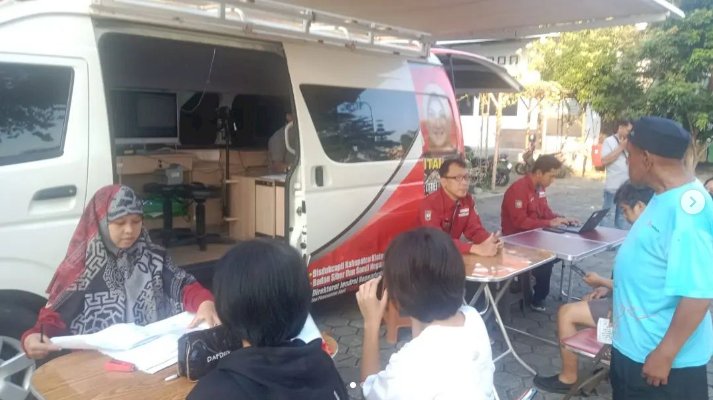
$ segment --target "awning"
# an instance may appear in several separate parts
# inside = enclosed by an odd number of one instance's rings
[[[283,2],[305,7],[429,33],[437,40],[495,39],[525,37],[538,34],[567,31],[662,20],[671,15],[683,17],[683,12],[665,0],[438,0],[287,0]]]
[[[508,73],[504,67],[496,64],[484,57],[474,54],[450,49],[438,48],[434,48],[430,51],[440,59],[453,85],[457,95],[468,93],[469,94],[480,93],[484,92],[489,93],[497,93],[518,92],[522,90],[522,86]]]

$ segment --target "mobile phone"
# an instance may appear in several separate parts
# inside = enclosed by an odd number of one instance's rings
[[[377,286],[377,297],[380,301],[382,297],[384,290],[384,279],[382,274],[382,277]]]
[[[566,231],[562,229],[554,227],[544,227],[543,230],[546,231],[556,233],[565,233]]]
[[[583,277],[586,275],[586,272],[585,272],[580,268],[573,264],[571,264],[570,267],[574,272]]]

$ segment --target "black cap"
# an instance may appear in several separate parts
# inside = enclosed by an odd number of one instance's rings
[[[683,159],[686,151],[691,141],[691,134],[677,122],[669,119],[658,117],[647,116],[641,118],[633,123],[633,129],[629,136],[629,141],[636,146],[651,153],[662,157],[676,159]]]

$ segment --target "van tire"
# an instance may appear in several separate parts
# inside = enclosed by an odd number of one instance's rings
[[[5,336],[14,338],[19,340],[23,332],[32,327],[35,323],[40,309],[46,304],[46,300],[41,297],[31,293],[13,290],[0,291],[0,336]]]
[[[15,357],[22,352],[20,338],[23,332],[35,324],[37,317],[37,312],[14,304],[0,304],[0,387],[5,386],[11,386],[15,389],[14,393],[20,393],[25,392],[25,399],[30,398],[31,389],[30,378],[35,369],[35,363],[24,356],[11,362],[16,364],[9,368],[16,370],[16,365],[21,365],[22,370],[10,376],[5,376],[9,374],[2,367],[4,363]]]

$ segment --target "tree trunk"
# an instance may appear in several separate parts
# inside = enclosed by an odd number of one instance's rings
[[[494,151],[492,168],[491,185],[491,191],[496,187],[497,173],[497,163],[499,155],[499,149],[502,120],[503,98],[501,93],[497,94],[496,109],[496,116],[495,139],[495,144]]]

